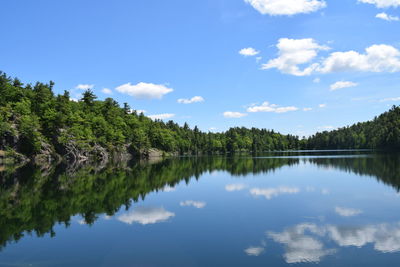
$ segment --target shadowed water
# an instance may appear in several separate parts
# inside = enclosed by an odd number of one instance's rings
[[[273,153],[253,156],[177,158],[152,163],[118,164],[106,166],[86,166],[82,167],[58,166],[43,169],[26,166],[14,169],[2,168],[0,172],[0,266],[285,266],[295,264],[301,266],[315,265],[326,266],[396,266],[400,259],[400,194],[400,156],[395,154],[374,153],[366,151],[306,151]]]

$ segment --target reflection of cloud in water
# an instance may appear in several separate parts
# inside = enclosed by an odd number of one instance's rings
[[[246,188],[247,186],[244,184],[229,184],[225,186],[225,190],[229,192],[238,191],[240,191]]]
[[[258,256],[263,253],[265,249],[262,247],[250,247],[244,250],[247,255],[252,256]]]
[[[169,219],[171,217],[175,216],[175,214],[164,209],[165,208],[159,207],[138,207],[131,211],[121,215],[117,217],[117,220],[129,224],[131,224],[135,222],[143,225],[152,224],[165,221]]]
[[[275,241],[284,244],[286,247],[286,251],[284,255],[285,261],[288,263],[315,262],[319,262],[324,256],[332,254],[336,251],[332,249],[325,249],[323,243],[314,237],[310,235],[305,235],[306,231],[311,233],[315,235],[322,235],[323,233],[316,225],[312,224],[301,224],[289,229],[288,229],[281,233],[268,232],[267,235]]]
[[[164,192],[172,192],[176,190],[175,187],[166,186],[161,190]]]
[[[282,194],[295,194],[300,192],[300,189],[296,187],[290,187],[280,186],[282,187],[272,188],[252,188],[250,191],[250,193],[254,196],[263,196],[267,199],[271,199]]]
[[[327,227],[329,234],[330,238],[336,242],[340,246],[354,246],[361,247],[369,243],[373,243],[375,250],[386,253],[400,251],[400,224],[388,225],[390,224],[382,224],[378,225],[370,225],[358,227],[347,227],[329,226]]]
[[[192,206],[196,208],[203,208],[207,205],[205,204],[207,203],[199,201],[187,200],[188,201],[184,201],[180,202],[180,206]]]
[[[322,189],[321,192],[321,194],[326,195],[330,194],[330,191],[327,189]]]
[[[357,209],[348,208],[340,207],[335,207],[335,212],[341,216],[345,217],[349,217],[358,215],[362,213],[362,211]]]
[[[396,224],[385,224],[347,227],[331,226],[333,225],[318,226],[315,224],[300,224],[287,229],[281,233],[269,232],[266,234],[276,242],[284,244],[286,248],[284,256],[287,263],[313,262],[317,262],[321,261],[323,257],[334,253],[336,249],[326,249],[320,239],[325,238],[334,241],[338,246],[343,247],[353,246],[358,247],[362,247],[370,243],[374,245],[375,250],[385,253],[396,252],[400,251],[400,223]]]

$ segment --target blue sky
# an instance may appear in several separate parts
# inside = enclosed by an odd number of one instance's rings
[[[194,1],[180,0],[112,0],[73,0],[65,1],[43,0],[3,0],[0,21],[3,33],[0,44],[0,70],[27,82],[52,80],[56,82],[55,93],[71,90],[72,97],[78,98],[83,88],[92,87],[100,99],[112,97],[120,103],[127,102],[135,109],[146,111],[146,115],[162,115],[181,124],[186,121],[192,126],[197,125],[203,130],[223,131],[233,126],[260,127],[298,135],[308,135],[321,130],[335,128],[370,119],[400,102],[400,0],[198,0]]]

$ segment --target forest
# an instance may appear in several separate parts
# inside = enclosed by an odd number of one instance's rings
[[[172,121],[152,120],[125,103],[121,105],[113,99],[98,100],[93,91],[87,89],[78,101],[71,100],[69,92],[57,95],[53,92],[54,82],[30,84],[24,84],[17,78],[8,77],[5,73],[0,72],[0,151],[8,155],[15,155],[47,162],[57,159],[65,159],[73,161],[83,161],[90,158],[103,159],[128,155],[148,157],[154,149],[165,154],[185,155],[208,154],[220,154],[238,152],[256,152],[284,150],[317,149],[400,149],[400,107],[393,106],[391,110],[368,122],[360,123],[333,131],[318,133],[308,138],[302,138],[292,135],[285,135],[266,129],[236,127],[220,133],[202,132],[196,125],[192,128],[186,123],[182,126]]]

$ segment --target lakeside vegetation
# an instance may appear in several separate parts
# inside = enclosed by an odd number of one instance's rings
[[[113,99],[98,100],[92,90],[86,90],[79,101],[72,101],[68,90],[59,96],[53,93],[54,82],[24,85],[19,79],[9,77],[0,71],[0,149],[15,158],[21,157],[32,158],[39,162],[46,162],[63,159],[74,161],[82,161],[92,158],[103,160],[112,157],[126,157],[132,155],[142,157],[149,157],[154,149],[161,153],[180,154],[219,154],[242,151],[253,152],[280,150],[315,149],[400,149],[400,108],[395,106],[389,111],[369,122],[359,123],[333,131],[318,133],[307,139],[292,135],[285,135],[266,129],[236,127],[220,133],[201,132],[196,125],[193,129],[186,123],[182,126],[172,121],[151,120],[142,113],[138,113],[125,102],[122,106]]]

